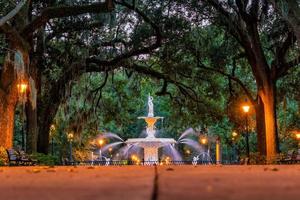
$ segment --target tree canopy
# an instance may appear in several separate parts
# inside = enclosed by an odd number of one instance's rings
[[[136,137],[142,132],[144,124],[135,118],[146,113],[146,95],[155,95],[155,113],[166,118],[163,124],[159,124],[162,136],[178,137],[184,130],[191,127],[221,136],[228,149],[234,145],[231,136],[232,131],[238,131],[240,135],[246,131],[241,106],[245,101],[252,106],[250,125],[253,150],[267,156],[267,160],[272,160],[280,151],[295,147],[295,140],[291,139],[292,130],[299,129],[299,50],[299,2],[292,0],[287,2],[271,0],[247,1],[194,0],[182,1],[145,0],[69,1],[58,0],[44,1],[7,1],[1,2],[0,37],[0,73],[1,77],[0,92],[0,113],[8,117],[0,120],[0,128],[7,131],[0,136],[0,145],[9,146],[13,131],[13,125],[6,122],[13,121],[18,101],[16,88],[10,86],[26,80],[30,85],[26,105],[27,141],[28,151],[48,153],[50,126],[55,123],[57,133],[55,141],[61,143],[66,132],[73,130],[80,139],[79,146],[83,145],[100,132],[115,132],[125,138]],[[17,54],[22,56],[23,67],[21,71],[15,64]],[[244,144],[240,136],[239,149],[243,152]],[[20,129],[16,128],[15,135],[20,134]]]

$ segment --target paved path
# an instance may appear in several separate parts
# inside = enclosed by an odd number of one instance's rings
[[[174,166],[143,167],[139,166],[105,167],[56,167],[52,168],[46,167],[9,167],[0,168],[0,200],[97,200],[101,199],[116,200],[136,199],[147,200],[163,200],[180,199],[187,200],[192,199],[215,200],[233,200],[237,199],[242,200],[247,199],[256,200],[299,200],[300,196],[300,165],[294,165],[286,166],[283,165],[279,166]]]

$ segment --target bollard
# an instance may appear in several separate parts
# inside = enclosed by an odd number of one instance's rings
[[[221,155],[221,143],[220,138],[219,136],[216,140],[216,163],[217,165],[222,164],[222,161],[221,158],[222,160]]]

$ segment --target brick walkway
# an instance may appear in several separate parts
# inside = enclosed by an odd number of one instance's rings
[[[192,199],[215,200],[233,200],[237,199],[242,200],[247,199],[256,200],[295,200],[300,198],[300,165],[292,165],[286,166],[282,165],[280,166],[171,166],[145,167],[139,166],[105,167],[56,167],[52,168],[44,167],[9,167],[0,168],[0,200],[97,200],[101,199],[114,200],[138,199],[145,200],[163,200],[180,199],[187,200]]]

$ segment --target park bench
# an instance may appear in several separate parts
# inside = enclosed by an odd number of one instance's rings
[[[295,157],[295,161],[296,163],[300,163],[300,149],[298,149],[297,154]]]
[[[35,165],[37,162],[38,161],[31,158],[31,157],[27,155],[24,151],[17,151],[14,149],[7,149],[6,151],[8,156],[9,164],[10,166],[15,165]]]
[[[298,149],[298,151],[293,150],[289,150],[284,158],[280,160],[280,163],[287,164],[291,164],[295,163],[300,162],[300,149]]]
[[[281,163],[288,164],[292,163],[293,156],[294,154],[294,150],[289,150],[285,156],[280,160]]]
[[[37,164],[37,160],[35,159],[34,159],[24,152],[25,151],[20,150],[19,152],[18,150],[21,165],[35,165]]]
[[[13,149],[8,149],[6,150],[8,157],[10,167],[12,165],[19,165],[19,160],[17,151],[16,151]]]

